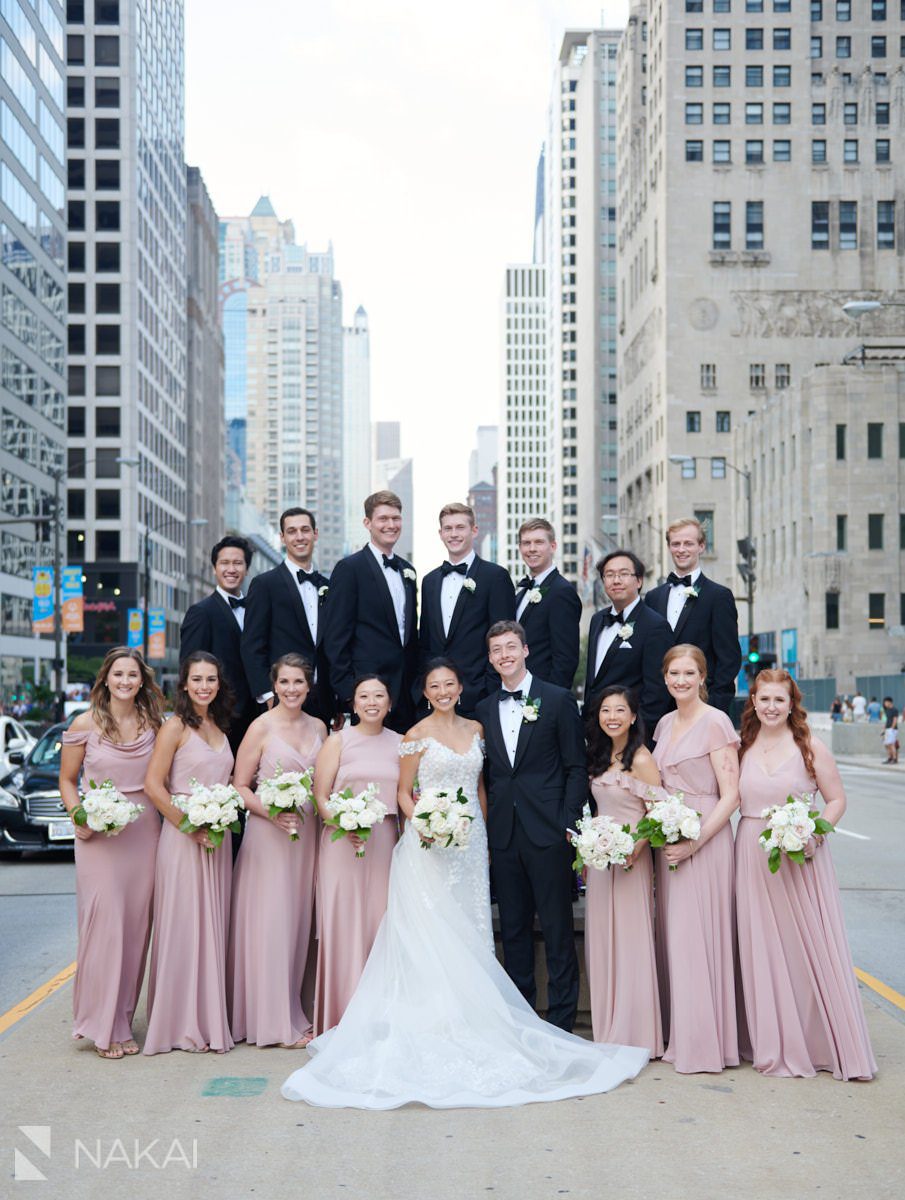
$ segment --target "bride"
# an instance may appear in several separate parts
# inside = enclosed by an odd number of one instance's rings
[[[434,712],[410,731],[400,747],[399,808],[409,820],[393,854],[387,910],[357,989],[339,1024],[307,1045],[313,1060],[292,1074],[282,1086],[283,1097],[320,1106],[389,1109],[414,1101],[437,1108],[510,1106],[604,1092],[637,1075],[648,1060],[647,1049],[594,1043],[560,1030],[537,1017],[495,958],[489,898],[486,799],[482,775],[482,726],[455,713],[463,682],[455,665],[439,658],[428,665],[423,691]],[[465,847],[424,848],[411,819],[416,778],[421,788],[463,789],[473,818]]]

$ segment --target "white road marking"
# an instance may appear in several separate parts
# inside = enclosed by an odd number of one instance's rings
[[[860,840],[872,840],[869,836],[856,833],[850,830],[836,826],[835,832]]]

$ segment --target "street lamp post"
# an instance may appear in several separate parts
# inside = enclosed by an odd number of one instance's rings
[[[149,635],[149,618],[151,575],[151,534],[160,532],[171,525],[180,523],[185,519],[181,517],[168,517],[151,528],[149,523],[150,509],[146,499],[145,504],[145,529],[143,563],[143,656],[147,662],[148,657]],[[208,522],[207,518],[192,518],[186,523],[190,527],[197,528],[207,526]]]

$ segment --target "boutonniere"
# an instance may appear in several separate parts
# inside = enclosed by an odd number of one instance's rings
[[[474,593],[476,589],[476,583],[474,579],[466,576],[463,580],[462,587],[470,593]]]
[[[524,701],[523,707],[522,718],[523,722],[533,723],[538,719],[542,700],[537,697]]]
[[[700,591],[698,587],[691,585],[683,588],[683,594],[688,598],[694,600],[699,597]]]
[[[323,600],[326,596],[329,590],[329,586],[325,584],[318,588],[317,593],[319,599]]]
[[[617,630],[617,635],[623,642],[627,642],[633,634],[634,624],[628,622],[621,625]]]
[[[404,578],[405,579],[412,582],[416,582],[417,577],[416,572],[413,568],[404,568],[402,573]]]
[[[527,594],[527,604],[536,604],[540,603],[544,595],[544,590],[538,587],[533,587]]]

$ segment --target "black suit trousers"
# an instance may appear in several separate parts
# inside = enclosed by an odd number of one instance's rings
[[[570,1032],[576,1017],[579,995],[579,967],[575,948],[572,897],[571,849],[566,841],[543,847],[536,846],[528,839],[516,812],[512,835],[507,847],[492,849],[492,874],[498,908],[505,969],[532,1009],[536,1004],[534,936],[534,915],[538,915],[544,940],[548,980],[548,1022]]]

